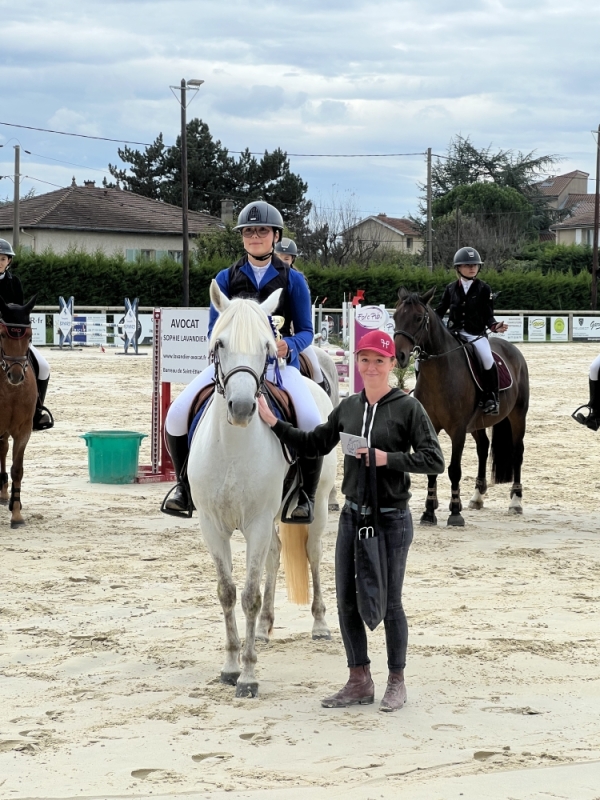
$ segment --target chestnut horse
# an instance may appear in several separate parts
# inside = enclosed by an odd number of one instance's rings
[[[394,316],[396,356],[400,367],[407,367],[412,352],[419,358],[419,371],[414,394],[426,410],[436,431],[445,430],[452,442],[452,453],[448,473],[451,483],[450,515],[447,525],[464,526],[460,496],[461,460],[467,433],[471,433],[477,443],[478,471],[475,490],[468,507],[478,509],[483,508],[483,496],[487,490],[486,465],[490,444],[485,428],[492,428],[492,473],[495,483],[512,483],[508,513],[522,514],[521,470],[524,448],[523,444],[529,400],[529,382],[527,365],[521,351],[511,343],[500,338],[491,338],[490,343],[493,351],[501,355],[512,376],[512,385],[500,393],[500,411],[498,415],[483,415],[477,404],[477,391],[467,363],[462,342],[451,334],[430,305],[435,288],[420,296],[401,288]],[[435,510],[438,506],[437,493],[437,476],[428,477],[428,493],[425,511],[421,518],[421,524],[437,525]]]
[[[11,529],[25,525],[21,512],[21,502],[20,498],[24,453],[32,431],[33,418],[36,406],[37,392],[35,376],[29,361],[29,348],[32,332],[30,314],[35,302],[35,296],[25,305],[8,304],[0,297],[0,503],[8,505],[11,512]],[[10,436],[13,440],[11,475],[12,482],[10,498],[8,492],[8,475],[6,471],[6,464]]]

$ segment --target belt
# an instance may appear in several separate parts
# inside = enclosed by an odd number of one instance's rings
[[[346,500],[345,507],[358,512],[360,511],[361,516],[373,515],[373,509],[369,506],[363,506],[359,508],[358,504],[348,500]],[[380,507],[379,512],[384,514],[393,512],[399,510],[405,510],[407,507],[406,501],[402,501],[403,505],[396,507]]]

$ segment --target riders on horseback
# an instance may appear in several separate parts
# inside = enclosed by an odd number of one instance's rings
[[[584,425],[592,430],[597,431],[600,427],[600,393],[599,384],[600,362],[600,355],[591,364],[589,370],[589,399],[587,406],[590,412],[586,415],[577,411],[573,414],[575,420]]]
[[[254,201],[241,210],[235,230],[240,230],[246,255],[230,267],[218,273],[216,280],[222,292],[230,299],[237,297],[250,298],[262,302],[277,289],[283,289],[275,314],[283,317],[282,338],[277,341],[277,356],[285,361],[285,369],[280,370],[282,383],[293,399],[299,429],[311,431],[321,420],[318,409],[308,386],[300,374],[298,355],[312,343],[314,334],[309,290],[303,275],[282,261],[276,253],[276,244],[281,240],[284,224],[280,212],[266,201]],[[170,407],[165,424],[167,445],[173,461],[178,481],[177,487],[164,501],[162,510],[173,515],[190,516],[192,507],[188,484],[184,469],[189,451],[188,436],[188,422],[191,406],[199,391],[214,381],[214,367],[212,363],[185,388]],[[292,521],[307,523],[312,521],[314,499],[321,471],[322,459],[299,458],[302,487],[297,506],[292,513]],[[217,310],[211,304],[209,320],[209,337],[218,316]],[[274,376],[274,364],[266,375],[271,380]]]
[[[454,257],[454,265],[459,278],[447,286],[441,301],[435,310],[442,319],[449,310],[448,328],[472,343],[481,361],[484,371],[482,376],[484,393],[480,405],[484,414],[496,415],[499,411],[498,382],[498,372],[487,336],[486,329],[500,334],[509,327],[503,322],[495,321],[493,309],[493,294],[490,286],[477,277],[483,263],[478,251],[471,247],[463,247],[457,251]]]
[[[53,427],[54,422],[51,414],[44,404],[50,376],[50,367],[47,361],[35,347],[30,344],[29,351],[32,364],[35,370],[38,394],[38,398],[33,420],[33,430],[43,430]],[[20,305],[24,304],[23,291],[20,279],[9,270],[15,254],[12,247],[8,241],[0,238],[0,296],[5,302]]]

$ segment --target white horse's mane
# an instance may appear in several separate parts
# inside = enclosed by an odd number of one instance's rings
[[[266,340],[271,355],[276,355],[276,348],[274,336],[270,323],[266,314],[257,302],[249,299],[235,298],[219,316],[214,325],[210,341],[210,349],[212,350],[217,339],[227,330],[229,334],[228,347],[235,352],[253,354],[256,350],[256,339],[257,335],[261,337],[261,343]]]

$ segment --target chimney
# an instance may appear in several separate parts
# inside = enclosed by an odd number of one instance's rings
[[[221,221],[225,224],[233,224],[233,200],[225,199],[221,201]]]
[[[380,218],[386,218],[387,216],[387,214],[382,212],[377,215]]]
[[[73,176],[72,180],[71,187],[75,187],[77,186],[75,176]]]
[[[93,180],[84,180],[84,186],[90,188],[95,188],[95,181]]]

